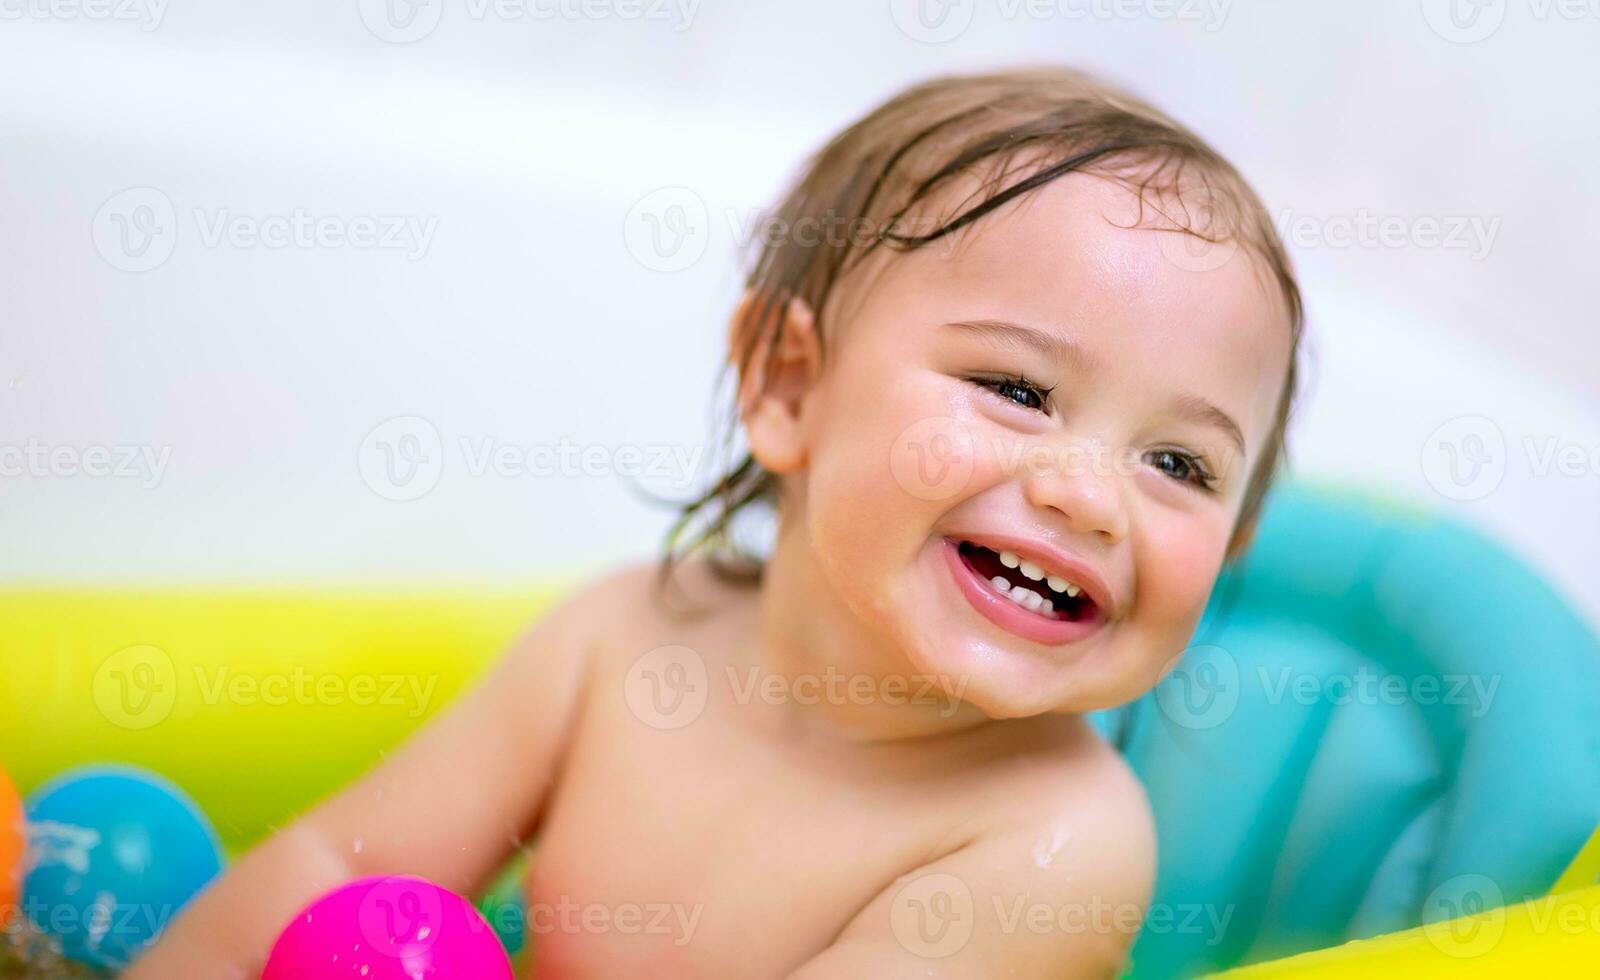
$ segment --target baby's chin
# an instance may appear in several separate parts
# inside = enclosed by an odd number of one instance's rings
[[[938,678],[945,690],[994,719],[1019,718],[1051,713],[1080,713],[1113,706],[1138,695],[1145,686],[1112,673],[1120,664],[1114,649],[1119,624],[1107,623],[1091,637],[1057,647],[1043,647],[1003,633],[962,606],[912,601],[890,606],[899,622],[888,631],[898,639],[914,674]]]
[[[1075,660],[1063,662],[1021,649],[1004,641],[996,642],[970,635],[926,633],[909,643],[907,653],[918,672],[946,679],[946,687],[967,703],[996,719],[1028,717],[1049,713],[1077,713],[1095,710],[1115,702],[1103,690],[1103,682],[1088,664]],[[1080,651],[1063,651],[1069,656]]]

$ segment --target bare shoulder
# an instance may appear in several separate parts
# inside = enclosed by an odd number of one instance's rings
[[[680,643],[699,647],[712,632],[724,636],[731,627],[752,623],[758,589],[725,581],[702,558],[692,557],[678,562],[666,578],[657,560],[635,560],[590,576],[576,584],[532,625],[531,632],[555,632],[578,639],[596,656],[640,651],[661,645]]]
[[[1071,723],[1060,726],[1060,738],[1040,737],[1036,728],[992,780],[986,777],[973,793],[985,801],[963,845],[895,879],[852,919],[835,944],[793,975],[805,979],[872,972],[884,976],[919,975],[935,964],[945,977],[1039,976],[1112,978],[1121,975],[1149,903],[1156,863],[1153,823],[1142,786],[1117,753],[1081,725],[1075,734]]]
[[[1036,833],[1043,845],[1028,857],[1048,867],[1063,859],[1073,865],[1076,882],[1088,881],[1128,902],[1146,902],[1153,882],[1156,852],[1154,820],[1144,787],[1120,753],[1094,733],[1082,719],[1070,719],[1020,753],[1021,764],[1008,767],[998,775],[998,792],[984,794],[995,801],[982,820],[983,834],[995,836]]]
[[[1038,976],[1120,976],[1148,908],[1154,883],[1156,847],[1153,818],[1144,788],[1120,754],[1086,729],[1025,773],[1016,774],[1005,800],[1027,799],[1027,805],[997,808],[968,849],[948,859],[988,907],[977,914],[973,947],[986,956],[989,969],[1004,964]]]

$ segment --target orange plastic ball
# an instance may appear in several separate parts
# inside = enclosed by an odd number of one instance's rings
[[[4,925],[16,908],[20,890],[22,870],[21,865],[24,845],[22,804],[16,790],[4,769],[0,767],[0,926]]]

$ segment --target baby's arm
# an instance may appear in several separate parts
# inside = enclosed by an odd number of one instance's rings
[[[1127,954],[1148,904],[1154,876],[1155,848],[1148,804],[1140,787],[1119,775],[1087,793],[1074,793],[1054,817],[1031,817],[979,833],[974,841],[895,880],[862,909],[829,947],[791,974],[787,980],[972,978],[978,980],[996,977],[1116,978],[1125,971]]]
[[[518,841],[529,834],[551,786],[581,695],[589,652],[607,609],[604,581],[566,601],[521,638],[484,681],[362,779],[334,795],[247,854],[182,912],[164,937],[124,975],[127,980],[169,980],[173,978],[256,978],[278,934],[301,907],[350,878],[413,873],[465,894],[482,884],[506,859]]]

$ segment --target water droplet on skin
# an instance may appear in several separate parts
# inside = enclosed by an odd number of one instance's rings
[[[362,853],[364,845],[363,840],[359,837],[354,839],[353,844],[353,849],[354,853],[358,854]]]
[[[1035,865],[1040,868],[1050,868],[1057,855],[1070,837],[1069,829],[1064,822],[1059,822],[1051,828],[1050,833],[1041,837],[1034,846],[1032,853]]]

